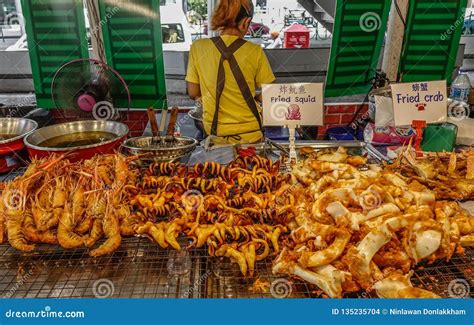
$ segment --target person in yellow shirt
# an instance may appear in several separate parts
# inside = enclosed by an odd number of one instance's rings
[[[267,58],[260,45],[248,42],[243,39],[247,32],[253,17],[253,5],[251,0],[220,0],[212,18],[212,29],[220,33],[219,37],[199,40],[193,43],[189,56],[189,63],[186,78],[189,96],[194,99],[200,99],[203,106],[203,122],[206,135],[215,136],[214,143],[252,143],[260,141],[263,137],[261,108],[256,99],[256,91],[263,84],[272,83],[275,79]]]

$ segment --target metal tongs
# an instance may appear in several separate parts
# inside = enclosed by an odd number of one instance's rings
[[[369,154],[370,155],[374,158],[380,162],[385,162],[389,164],[392,164],[393,162],[392,160],[385,155],[384,155],[371,144],[367,142],[365,142],[365,148]]]
[[[265,144],[271,146],[275,147],[277,149],[282,152],[285,156],[289,156],[290,154],[290,152],[285,148],[281,145],[276,142],[275,141],[268,138],[265,138]]]

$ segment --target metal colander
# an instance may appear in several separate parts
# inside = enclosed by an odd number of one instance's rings
[[[121,151],[124,155],[131,156],[140,155],[141,157],[139,161],[142,164],[149,164],[157,162],[171,162],[178,161],[185,162],[187,161],[198,144],[198,140],[188,137],[174,137],[171,142],[162,142],[158,140],[155,144],[152,137],[148,137],[144,137],[130,138],[122,144]]]

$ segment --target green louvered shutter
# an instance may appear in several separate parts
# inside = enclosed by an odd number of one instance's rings
[[[102,27],[107,63],[120,73],[128,85],[130,90],[133,108],[145,108],[151,106],[158,108],[166,108],[166,93],[161,28],[159,12],[160,0],[140,0],[126,1],[126,3],[100,0],[100,15],[103,23]],[[114,104],[123,108],[125,104],[125,97],[118,103]]]
[[[368,93],[371,87],[371,80],[375,75],[387,23],[391,0],[337,0],[332,44],[326,82],[325,97],[345,96]]]
[[[75,59],[84,58],[88,58],[88,47],[86,35],[84,12],[82,0],[21,0],[25,21],[28,45],[37,102],[38,106],[44,108],[54,108],[50,92],[52,79],[56,71],[65,63]]]
[[[467,0],[410,0],[409,12],[407,22],[403,52],[400,65],[400,72],[401,80],[405,82],[440,80],[446,79],[450,83],[459,45],[464,18],[464,11],[466,6]]]

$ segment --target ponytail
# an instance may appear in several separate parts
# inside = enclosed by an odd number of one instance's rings
[[[252,0],[220,0],[218,5],[213,14],[211,23],[211,27],[213,31],[221,30],[225,28],[230,28],[237,27],[241,20],[247,17],[252,17],[254,10]]]

